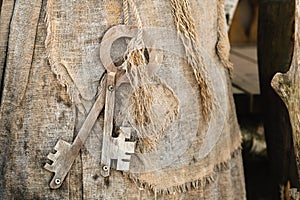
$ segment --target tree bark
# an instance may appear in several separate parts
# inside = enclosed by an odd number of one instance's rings
[[[282,187],[286,186],[288,181],[291,181],[293,185],[298,186],[295,157],[293,147],[292,131],[288,112],[284,104],[272,88],[270,83],[275,73],[288,71],[293,53],[293,48],[294,42],[293,38],[294,34],[295,5],[293,0],[286,0],[276,1],[268,0],[260,2],[259,15],[258,46],[258,58],[260,82],[261,93],[264,100],[264,121],[265,133],[267,145],[267,149],[274,179],[273,183],[274,193],[273,199],[280,199],[280,186]]]
[[[42,0],[31,2],[15,2],[10,23],[6,25],[8,33],[6,43],[1,43],[1,48],[8,47],[4,52],[4,61],[1,65],[4,78],[0,111],[0,142],[2,146],[0,153],[0,197],[4,199],[228,199],[245,199],[245,191],[240,144],[241,138],[236,118],[227,67],[217,54],[216,48],[220,35],[220,30],[227,29],[219,25],[220,17],[224,22],[226,17],[218,13],[219,5],[223,6],[223,1],[213,0],[200,1],[194,0],[190,1],[191,11],[197,32],[196,39],[203,65],[207,68],[208,76],[211,80],[212,92],[216,106],[212,110],[210,120],[206,123],[201,113],[203,104],[200,93],[203,85],[199,86],[194,71],[186,54],[192,52],[177,38],[177,30],[170,1],[153,0],[149,1],[135,0],[136,9],[129,9],[129,24],[135,26],[142,24],[143,28],[142,40],[146,46],[154,41],[155,45],[147,47],[149,52],[149,68],[153,49],[157,48],[157,54],[163,55],[159,66],[152,66],[154,73],[147,85],[140,85],[137,89],[128,83],[121,85],[116,91],[116,100],[113,125],[116,136],[123,126],[135,127],[132,134],[139,131],[135,120],[130,120],[133,114],[131,100],[139,89],[151,87],[155,92],[148,92],[154,102],[151,107],[156,113],[153,126],[162,133],[157,134],[157,141],[151,141],[156,145],[154,149],[148,151],[135,137],[129,139],[137,142],[136,151],[130,158],[130,170],[125,172],[114,170],[113,165],[109,177],[101,176],[101,153],[104,121],[102,112],[99,116],[65,180],[60,188],[54,190],[48,187],[53,174],[44,168],[44,164],[55,165],[47,159],[47,154],[53,162],[59,154],[53,150],[58,140],[63,140],[71,144],[84,123],[87,116],[98,95],[105,72],[105,62],[100,57],[99,52],[105,33],[113,27],[123,23],[124,17],[122,0],[99,1],[86,1]],[[127,47],[126,42],[116,40],[113,44],[110,53],[112,58],[119,58]],[[226,34],[222,33],[223,41],[217,46],[225,52],[229,44],[226,41]],[[153,121],[144,122],[150,126]],[[3,5],[13,1],[4,1]],[[116,152],[110,152],[114,157]],[[5,17],[10,18],[8,12]],[[186,21],[181,22],[184,27]]]

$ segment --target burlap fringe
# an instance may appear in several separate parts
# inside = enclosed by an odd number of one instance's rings
[[[212,90],[212,85],[207,72],[206,67],[204,64],[203,58],[200,52],[199,48],[197,32],[195,26],[194,20],[192,17],[190,4],[189,0],[170,0],[172,8],[174,21],[175,21],[175,25],[179,36],[184,46],[186,53],[187,60],[189,64],[192,68],[196,79],[200,88],[200,93],[202,109],[202,114],[206,122],[208,122],[210,118],[211,112],[213,108],[213,104],[214,100]]]
[[[217,55],[218,55],[221,62],[224,66],[224,67],[228,69],[230,77],[232,77],[233,65],[230,61],[229,59],[230,53],[230,45],[227,30],[227,26],[225,16],[225,10],[224,5],[225,1],[224,0],[220,0],[217,5],[218,21],[218,40],[216,46]]]
[[[184,183],[185,184],[177,185],[172,187],[161,189],[156,188],[155,185],[150,184],[146,182],[143,182],[139,180],[131,174],[125,173],[123,175],[131,179],[137,186],[140,190],[144,190],[149,192],[149,191],[159,195],[168,195],[187,192],[192,190],[196,190],[204,187],[215,182],[216,176],[220,173],[221,173],[230,169],[230,165],[229,162],[241,154],[241,146],[234,151],[232,153],[229,159],[216,165],[215,166],[212,174],[206,176],[199,179]]]
[[[62,86],[66,88],[67,92],[68,95],[71,101],[75,103],[78,108],[80,112],[85,112],[84,108],[82,105],[79,91],[69,73],[65,63],[59,59],[60,57],[55,49],[54,44],[54,33],[56,28],[52,18],[53,10],[53,0],[49,0],[47,1],[46,10],[46,14],[45,21],[47,28],[47,33],[45,41],[45,48],[48,60],[52,71],[56,76],[59,82]]]
[[[171,123],[178,118],[179,110],[179,101],[173,91],[169,89],[166,92],[167,86],[158,80],[156,80],[156,84],[162,86],[160,87],[165,87],[164,91],[159,90],[155,90],[155,84],[149,86],[153,92],[156,91],[160,96],[164,92],[172,99],[172,103],[165,105],[167,112],[163,119],[162,119],[156,115],[158,114],[154,112],[152,108],[149,108],[149,113],[148,117],[149,117],[148,121],[144,120],[145,124],[143,123],[131,123],[132,127],[134,127],[137,131],[137,151],[142,153],[151,152],[155,150],[163,135],[169,128]],[[131,115],[136,117],[134,113]],[[128,107],[131,108],[131,106],[136,107],[132,105]],[[132,110],[136,112],[134,109],[129,109]]]
[[[132,114],[133,120],[131,125],[137,129],[138,137],[138,142],[142,152],[146,151],[154,150],[157,143],[157,140],[152,140],[154,139],[148,136],[154,134],[154,138],[159,138],[157,131],[153,127],[148,130],[144,127],[151,126],[154,122],[154,116],[152,115],[151,108],[152,108],[154,91],[152,87],[152,82],[151,77],[147,76],[146,64],[146,60],[143,49],[135,49],[137,50],[130,51],[125,62],[127,66],[126,75],[128,77],[130,84],[133,89],[133,93],[130,99],[130,103],[129,108],[132,108],[127,112]],[[136,126],[133,125],[136,124]]]
[[[138,57],[143,57],[143,51],[139,50],[135,50],[129,54],[128,59],[125,61],[128,65],[126,74],[133,89],[133,92],[130,99],[129,104],[125,109],[129,109],[124,113],[130,114],[126,118],[130,123],[132,127],[136,130],[137,136],[137,150],[142,153],[154,151],[163,134],[169,127],[168,125],[172,123],[178,117],[179,109],[179,101],[173,91],[167,87],[167,85],[161,82],[159,78],[154,76],[150,77],[147,73],[146,69],[145,58],[139,60]],[[158,96],[163,96],[168,94],[170,99],[171,97],[173,101],[169,105],[167,101],[161,104],[167,108],[168,112],[164,117],[164,119],[161,119],[154,110],[153,106],[155,99],[157,100]],[[138,53],[132,55],[134,56],[129,56],[136,51]],[[159,90],[158,87],[164,88]],[[141,54],[140,56],[136,54]]]
[[[132,0],[123,0],[124,24],[129,25],[129,9],[131,10],[138,26],[138,32],[136,38],[130,41],[124,58],[125,62],[126,76],[127,76],[133,91],[130,101],[129,109],[127,113],[131,116],[128,120],[137,133],[137,151],[144,153],[154,151],[164,132],[167,128],[166,125],[172,122],[178,116],[178,108],[179,102],[172,90],[171,96],[175,98],[174,99],[176,103],[176,109],[172,109],[172,105],[167,105],[169,109],[169,113],[163,120],[158,117],[154,111],[153,108],[154,99],[160,95],[156,87],[157,83],[167,88],[166,84],[162,84],[160,80],[154,75],[148,74],[147,67],[147,60],[146,55],[149,49],[145,49],[143,38],[143,27],[139,11],[134,1]],[[164,120],[166,120],[164,125]]]

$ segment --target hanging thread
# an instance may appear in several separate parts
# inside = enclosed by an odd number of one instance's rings
[[[189,0],[170,0],[171,4],[176,28],[179,36],[184,46],[185,51],[188,63],[192,68],[198,84],[200,88],[200,93],[202,109],[202,114],[206,122],[208,122],[210,118],[211,113],[213,106],[213,99],[211,82],[208,75],[206,68],[204,64],[203,58],[200,52],[198,44],[198,38],[195,26],[194,20],[192,17],[190,4]]]
[[[149,61],[147,59],[151,50],[146,48],[143,41],[143,26],[138,9],[133,0],[123,0],[124,24],[129,25],[129,8],[132,13],[136,21],[138,29],[136,38],[133,39],[129,42],[127,51],[124,58],[125,62],[126,75],[128,78],[133,91],[130,100],[130,104],[128,107],[128,121],[130,122],[131,126],[135,128],[137,136],[137,150],[141,152],[149,152],[155,150],[158,142],[162,135],[166,130],[170,123],[177,117],[179,102],[174,93],[163,83],[156,77],[148,73],[147,65]],[[159,114],[153,103],[160,105],[162,108]],[[168,112],[163,112],[164,108],[168,110]]]

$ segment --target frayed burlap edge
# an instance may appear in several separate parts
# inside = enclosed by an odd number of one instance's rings
[[[218,5],[217,3],[218,20],[217,18],[218,24],[218,29],[217,36],[218,38],[216,46],[216,51],[219,58],[221,62],[228,71],[231,78],[232,77],[233,65],[230,61],[229,59],[230,53],[230,44],[227,31],[227,28],[225,16],[225,10],[224,6],[225,2],[224,0],[219,0]]]
[[[220,164],[215,165],[212,173],[203,177],[181,184],[170,187],[164,188],[157,188],[156,186],[149,183],[145,181],[142,181],[132,175],[132,174],[123,172],[123,175],[128,178],[135,183],[138,188],[144,190],[152,192],[159,195],[168,195],[176,193],[184,193],[192,190],[196,190],[202,188],[203,188],[208,185],[214,183],[218,174],[230,169],[230,161],[233,159],[238,157],[241,153],[242,148],[240,147],[239,147],[231,153],[230,158],[223,162],[218,163]]]

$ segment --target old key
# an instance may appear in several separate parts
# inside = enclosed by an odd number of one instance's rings
[[[113,27],[107,31],[102,40],[100,48],[100,58],[106,70],[106,74],[101,81],[99,94],[96,100],[72,144],[60,139],[55,146],[56,153],[51,153],[46,157],[54,162],[51,164],[46,163],[44,168],[55,173],[55,174],[50,183],[50,187],[53,189],[59,188],[62,184],[75,159],[78,155],[80,150],[84,144],[97,119],[105,104],[104,123],[101,160],[102,174],[104,177],[109,176],[111,165],[111,160],[117,160],[116,170],[129,170],[130,154],[134,153],[135,142],[126,141],[126,139],[130,138],[131,130],[127,127],[122,127],[118,137],[112,137],[113,125],[113,118],[115,102],[115,91],[122,83],[127,82],[126,76],[123,74],[121,69],[115,66],[110,56],[110,52],[113,42],[122,37],[132,38],[137,34],[137,29],[132,26],[119,25]],[[153,69],[149,69],[149,73],[154,73],[156,64],[160,58],[158,56],[153,49],[150,55],[149,66],[154,66]]]

